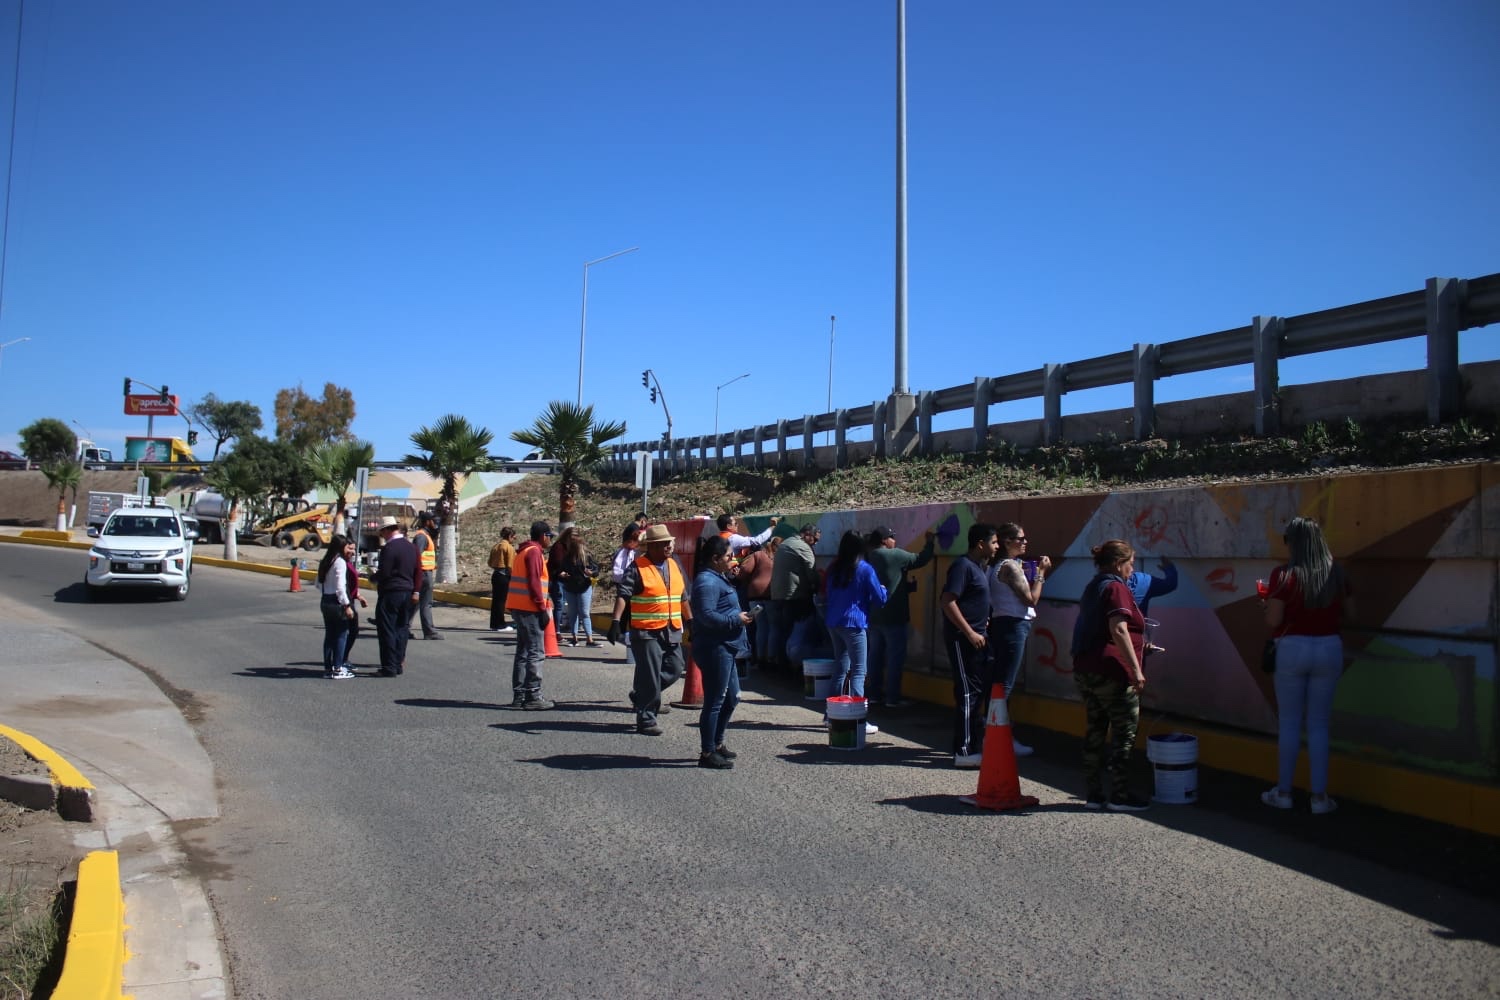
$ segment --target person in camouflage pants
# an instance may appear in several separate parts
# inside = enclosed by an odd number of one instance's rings
[[[1139,695],[1132,687],[1114,678],[1099,674],[1075,674],[1075,683],[1084,704],[1087,722],[1083,750],[1083,765],[1088,801],[1103,801],[1103,778],[1107,766],[1111,789],[1127,789],[1127,767],[1137,734],[1139,711]]]

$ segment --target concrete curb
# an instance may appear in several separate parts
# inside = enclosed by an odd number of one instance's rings
[[[126,960],[124,910],[117,851],[91,851],[79,865],[77,887],[60,978],[52,996],[54,1000],[109,1000],[121,997],[123,990],[123,967]]]
[[[64,819],[89,823],[93,818],[94,786],[70,763],[55,751],[31,736],[7,726],[0,725],[0,735],[10,739],[32,758],[45,764],[49,770],[58,812]]]

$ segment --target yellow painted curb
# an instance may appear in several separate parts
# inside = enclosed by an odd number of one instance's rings
[[[45,529],[29,529],[21,532],[20,537],[31,539],[61,541],[71,541],[71,532],[65,530]]]
[[[92,790],[94,786],[70,763],[55,751],[31,736],[4,725],[0,725],[0,734],[10,739],[22,748],[29,756],[47,765],[53,781],[63,787],[79,789],[86,792]]]
[[[40,534],[37,532],[24,532],[20,535],[12,535],[0,533],[0,543],[25,544],[78,549],[86,550],[92,546],[92,541],[79,542],[68,540],[60,540],[48,537],[31,537]]]
[[[124,904],[119,875],[118,854],[114,851],[93,851],[79,865],[76,893],[60,979],[51,995],[54,1000],[116,1000],[123,996],[123,965],[127,957],[124,940]]]

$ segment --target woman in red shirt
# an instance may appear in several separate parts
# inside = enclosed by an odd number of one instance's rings
[[[1337,807],[1327,793],[1330,720],[1335,689],[1343,669],[1343,652],[1339,631],[1343,618],[1354,616],[1353,596],[1345,573],[1333,561],[1318,521],[1297,516],[1289,523],[1283,537],[1291,560],[1273,571],[1264,603],[1266,625],[1276,643],[1274,682],[1279,714],[1278,785],[1262,794],[1262,802],[1277,809],[1291,809],[1294,770],[1300,750],[1304,713],[1306,720],[1312,814],[1327,814]]]

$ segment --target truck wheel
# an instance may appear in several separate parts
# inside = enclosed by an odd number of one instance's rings
[[[171,598],[176,601],[183,601],[187,599],[190,589],[191,579],[191,575],[189,574],[182,585],[170,589]]]
[[[283,549],[289,549],[293,547],[293,541],[290,535],[284,531],[277,531],[272,538],[272,543],[275,547]]]
[[[321,545],[321,540],[315,532],[310,532],[301,540],[301,549],[311,552],[319,549]]]

